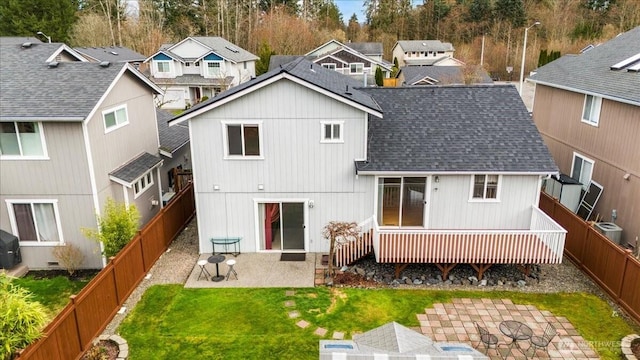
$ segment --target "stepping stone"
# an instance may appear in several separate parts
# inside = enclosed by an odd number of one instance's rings
[[[303,329],[308,327],[310,324],[310,323],[304,320],[301,320],[297,322],[296,325]]]
[[[336,331],[333,334],[333,339],[338,340],[343,340],[345,335],[344,332],[340,332]]]
[[[298,318],[300,315],[301,314],[297,311],[293,311],[288,313],[289,318]]]
[[[291,300],[287,300],[289,301],[285,301],[284,305],[286,306],[284,307],[294,307],[295,305],[295,301]]]
[[[314,334],[322,337],[325,336],[328,331],[327,330],[327,329],[322,328],[318,327],[314,332]]]
[[[285,293],[285,296],[290,297],[295,295],[295,291],[291,290],[287,290]]]

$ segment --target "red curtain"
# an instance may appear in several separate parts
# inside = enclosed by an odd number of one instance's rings
[[[279,209],[280,203],[265,203],[265,223],[264,227],[265,233],[265,249],[269,250],[272,249],[273,234],[272,233],[272,223],[279,220]]]

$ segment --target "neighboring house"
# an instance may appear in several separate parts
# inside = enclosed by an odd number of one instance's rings
[[[161,171],[163,177],[162,182],[163,201],[168,202],[180,188],[181,182],[186,181],[184,177],[187,176],[190,180],[191,164],[190,158],[191,156],[189,142],[189,127],[185,124],[180,124],[175,126],[169,127],[168,122],[175,116],[166,110],[158,109],[156,114],[160,146],[159,152],[163,159],[163,165]],[[179,179],[182,175],[183,179]]]
[[[96,214],[100,214],[108,198],[138,207],[143,225],[160,210],[161,189],[159,146],[153,97],[162,91],[129,64],[95,63],[73,60],[75,51],[62,44],[35,43],[28,45],[4,44],[0,46],[0,164],[0,228],[19,237],[23,260],[28,267],[38,269],[57,267],[57,260],[52,253],[54,246],[74,244],[86,257],[82,268],[100,268],[103,264],[97,243],[82,236],[81,228],[97,228]]]
[[[402,40],[396,42],[392,50],[393,59],[397,59],[399,67],[410,66],[430,66],[434,65],[441,66],[462,66],[464,63],[454,58],[453,55],[455,50],[451,43],[444,43],[438,40]]]
[[[599,214],[604,221],[614,221],[623,228],[621,244],[634,244],[640,235],[640,77],[640,27],[637,27],[578,55],[566,55],[540,68],[528,80],[536,84],[533,111],[534,120],[562,173],[566,174],[582,183],[585,190],[592,180],[604,188],[593,212],[594,217]],[[611,217],[614,210],[617,218]]]
[[[122,63],[126,62],[131,64],[137,69],[141,70],[140,65],[145,61],[147,57],[126,47],[118,46],[112,46],[108,47],[79,47],[73,48],[90,61],[93,62],[98,62],[107,61],[113,63]]]
[[[378,261],[398,264],[414,262],[491,264],[504,262],[525,264],[561,261],[565,232],[537,208],[542,178],[558,172],[514,86],[478,86],[379,88],[358,88],[358,82],[300,58],[232,89],[179,115],[170,122],[170,127],[189,121],[201,253],[212,252],[210,237],[241,237],[241,252],[327,252],[330,244],[321,236],[323,227],[330,221],[354,221],[361,224],[363,235],[373,234],[373,249]],[[368,246],[362,240],[356,246]]]
[[[493,82],[488,73],[483,69],[478,67],[470,68],[458,66],[406,66],[401,68],[397,75],[398,82],[398,86],[429,85],[469,84],[473,83],[490,84]]]
[[[351,43],[343,44],[335,40],[331,40],[326,43],[302,56],[282,55],[275,55],[271,56],[269,70],[272,70],[279,66],[284,65],[298,58],[302,57],[309,61],[357,80],[361,85],[375,85],[375,73],[378,68],[381,69],[384,78],[388,78],[391,72],[392,65],[382,60],[382,43]],[[364,51],[367,53],[360,52],[360,50]]]
[[[150,79],[164,90],[165,94],[157,99],[162,108],[169,109],[185,109],[201,101],[203,97],[210,98],[229,88],[245,82],[255,77],[255,63],[258,57],[220,37],[188,37],[175,44],[165,44],[153,55],[144,61],[149,64]]]

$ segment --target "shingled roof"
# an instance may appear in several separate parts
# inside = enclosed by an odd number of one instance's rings
[[[82,121],[90,114],[114,80],[128,67],[132,72],[136,71],[127,64],[111,64],[105,67],[97,63],[75,62],[46,63],[46,59],[58,49],[62,44],[35,43],[28,47],[24,47],[14,44],[0,45],[0,94],[0,121]],[[139,79],[157,92],[161,91],[141,74],[137,73]]]
[[[558,170],[531,117],[513,85],[472,85],[468,86],[441,86],[394,88],[363,88],[359,90],[371,95],[382,108],[384,118],[370,118],[369,125],[368,161],[356,162],[357,172],[423,172],[427,173],[461,172],[538,173],[543,174],[556,173]]]
[[[173,114],[167,111],[160,109],[156,109],[157,122],[160,146],[160,150],[171,154],[190,142],[189,134],[189,130],[188,126],[180,124],[180,125],[169,127],[168,122],[173,116]]]
[[[465,84],[464,73],[465,68],[460,66],[405,66],[400,69],[400,73],[404,76],[404,81],[406,85],[421,85],[416,83],[418,83],[426,78],[437,80],[440,85],[449,84]],[[475,78],[473,83],[492,83],[492,80],[486,71],[478,67],[475,71]]]
[[[442,42],[439,40],[401,40],[396,42],[396,46],[401,46],[404,52],[415,52],[438,51],[454,51],[454,46],[450,43]]]
[[[112,46],[108,47],[76,47],[75,50],[97,61],[108,61],[116,63],[123,62],[143,62],[146,58],[146,56],[128,48],[119,46]]]
[[[193,107],[174,118],[170,122],[179,122],[192,117],[194,113],[200,113],[202,109],[209,108],[226,99],[234,96],[275,77],[282,75],[289,76],[333,94],[337,97],[349,102],[360,105],[374,113],[380,113],[380,107],[370,95],[358,89],[361,83],[335,71],[326,69],[303,58],[299,58],[289,63],[278,67],[256,78],[227,90],[212,98]]]
[[[640,26],[578,55],[566,55],[539,68],[535,74],[528,79],[535,83],[569,90],[597,95],[640,106],[640,74],[636,71],[630,71],[626,68],[613,71],[612,66],[624,60],[640,54]],[[639,58],[635,63],[640,62]]]

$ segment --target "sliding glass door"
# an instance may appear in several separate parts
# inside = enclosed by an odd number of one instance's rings
[[[304,207],[304,202],[274,202],[270,203],[261,203],[258,205],[261,246],[262,250],[299,251],[305,251],[305,240]]]
[[[412,227],[420,227],[424,226],[424,220],[426,177],[404,177],[390,178],[379,178],[378,185],[378,225],[383,226]]]

